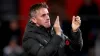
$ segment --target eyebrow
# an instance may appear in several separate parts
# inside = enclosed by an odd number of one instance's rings
[[[45,16],[47,14],[43,14],[40,16]]]

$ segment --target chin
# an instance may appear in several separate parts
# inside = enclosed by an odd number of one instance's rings
[[[47,26],[45,26],[45,28],[49,28],[51,25]]]
[[[51,26],[47,26],[44,28],[49,28]]]

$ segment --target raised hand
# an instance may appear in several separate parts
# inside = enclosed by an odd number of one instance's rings
[[[76,16],[73,16],[72,21],[72,30],[73,32],[77,32],[78,28],[80,27],[81,23],[80,17],[78,16],[74,17]]]
[[[55,31],[57,35],[61,35],[61,29],[59,20],[59,16],[58,15],[55,21],[54,26],[53,26]]]

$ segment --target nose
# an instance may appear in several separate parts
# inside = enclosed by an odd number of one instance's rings
[[[50,20],[50,18],[48,14],[46,17],[47,20]]]

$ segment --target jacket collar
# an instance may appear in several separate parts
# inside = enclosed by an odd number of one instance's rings
[[[43,26],[38,26],[40,27],[36,26],[36,24],[30,21],[29,20],[27,27],[29,32],[30,31],[35,32],[43,34],[45,33],[49,33],[50,32],[52,27],[48,28],[48,29]]]

